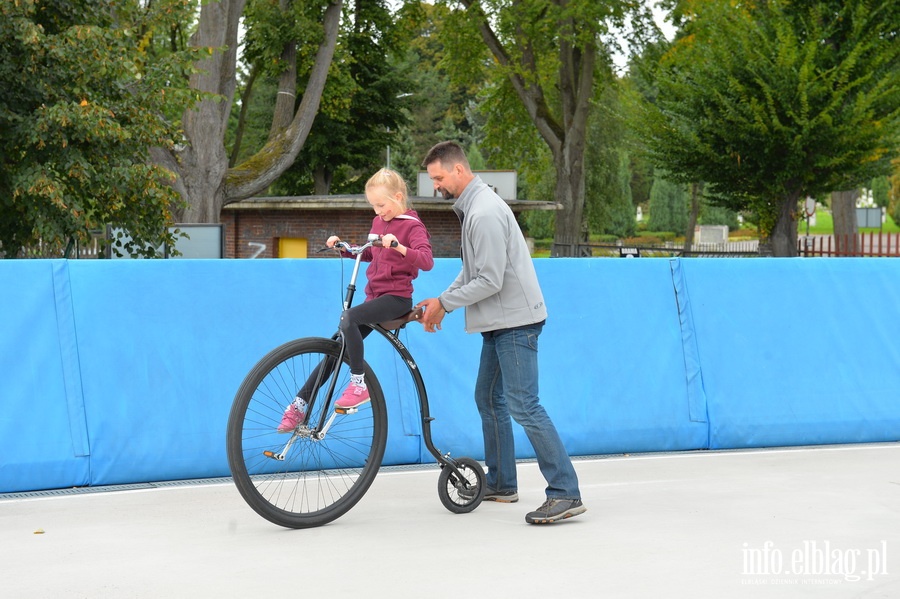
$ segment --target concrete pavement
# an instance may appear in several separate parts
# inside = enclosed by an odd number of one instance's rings
[[[517,599],[569,597],[727,598],[754,597],[899,597],[900,586],[900,443],[781,449],[608,456],[575,460],[587,514],[544,527],[525,524],[523,515],[542,503],[544,482],[534,462],[519,463],[520,501],[514,504],[483,503],[470,514],[455,515],[444,509],[437,498],[437,467],[384,468],[363,500],[339,520],[318,529],[284,530],[255,515],[228,480],[140,487],[128,490],[0,495],[0,596],[13,599],[102,598],[362,597],[379,599],[484,597]]]

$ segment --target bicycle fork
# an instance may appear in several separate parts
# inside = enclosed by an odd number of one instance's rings
[[[333,396],[337,380],[337,376],[346,349],[342,342],[340,353],[329,377],[328,388],[324,398],[327,405],[320,416],[318,428],[310,429],[308,424],[303,424],[293,432],[283,448],[278,453],[268,450],[262,451],[265,457],[278,461],[284,461],[290,449],[298,438],[311,438],[315,440],[324,440],[334,421],[338,415],[348,415],[357,412],[358,408],[337,408],[331,412],[326,422],[325,414],[331,404],[330,400]],[[313,404],[311,400],[307,405],[308,414],[312,413]],[[314,388],[319,389],[323,381],[317,380]],[[329,368],[325,367],[319,373],[320,378]],[[337,340],[341,335],[337,333],[331,339]]]

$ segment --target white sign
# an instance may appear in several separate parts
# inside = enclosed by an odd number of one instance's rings
[[[504,200],[513,200],[517,199],[517,171],[508,171],[495,170],[491,171],[472,171],[481,178],[483,182],[493,188],[496,193]],[[418,173],[417,184],[417,191],[416,195],[420,197],[438,197],[439,195],[434,189],[433,183],[427,173],[422,171]]]

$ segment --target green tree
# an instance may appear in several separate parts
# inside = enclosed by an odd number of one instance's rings
[[[323,94],[323,102],[307,141],[294,164],[278,181],[275,189],[280,193],[303,193],[328,194],[333,187],[339,193],[362,192],[365,181],[378,168],[386,164],[387,147],[393,142],[392,134],[408,121],[403,109],[412,95],[406,75],[385,58],[402,53],[406,38],[395,33],[398,27],[384,0],[356,0],[347,5],[353,9],[345,18],[331,75]],[[295,183],[311,180],[312,185]],[[344,72],[335,77],[336,69]],[[344,65],[335,69],[335,64]]]
[[[273,193],[294,194],[337,192],[346,193],[361,192],[364,180],[374,169],[385,165],[390,147],[390,163],[414,186],[423,155],[442,133],[468,144],[468,110],[475,91],[452,85],[442,64],[444,53],[442,30],[446,7],[408,2],[392,14],[383,0],[348,1],[319,111],[306,142],[293,165],[272,186]],[[238,160],[245,160],[267,142],[274,105],[270,81],[279,71],[264,66],[278,62],[270,44],[271,30],[284,19],[265,2],[255,0],[248,5],[248,51],[244,54],[255,66],[244,76],[239,104],[245,128],[233,123],[229,140],[242,137]],[[311,56],[299,62],[298,97],[302,96]]]
[[[786,3],[770,2],[733,5],[712,0],[679,4],[686,22],[683,34],[663,57],[657,77],[660,92],[656,104],[648,107],[644,126],[654,160],[682,182],[707,181],[719,203],[735,210],[749,209],[757,214],[761,230],[776,256],[796,256],[798,202],[807,196],[816,197],[832,190],[851,189],[887,172],[890,159],[897,156],[900,127],[900,42],[900,5],[892,0],[859,0]]]
[[[447,43],[451,46],[457,76],[472,73],[492,78],[487,90],[495,107],[494,115],[506,115],[492,126],[494,135],[507,135],[510,142],[494,144],[511,148],[534,147],[513,141],[518,136],[538,136],[549,151],[555,173],[555,199],[563,208],[556,216],[555,243],[559,254],[567,253],[586,238],[585,205],[585,156],[588,121],[597,87],[609,73],[609,55],[616,38],[612,33],[624,30],[628,17],[649,19],[645,4],[614,0],[601,1],[593,0],[446,0],[464,9],[452,12]],[[507,110],[514,102],[520,106],[519,110]],[[639,25],[631,31],[642,31],[645,27]],[[485,47],[491,59],[485,58]],[[524,131],[526,125],[534,131]]]
[[[40,244],[45,253],[67,252],[76,242],[87,242],[93,232],[111,224],[129,232],[123,248],[131,254],[154,254],[153,248],[172,240],[166,229],[173,221],[170,209],[178,198],[169,185],[173,174],[149,163],[150,147],[172,148],[180,137],[178,115],[191,103],[191,94],[168,84],[182,77],[189,63],[188,56],[169,52],[155,55],[154,38],[176,35],[180,21],[186,19],[189,6],[179,1],[161,1],[148,5],[136,1],[111,4],[75,0],[64,3],[25,0],[0,3],[0,254],[14,258]]]
[[[874,203],[879,207],[886,207],[889,205],[890,197],[890,182],[889,177],[885,176],[873,178],[870,184]]]
[[[267,189],[292,163],[303,147],[317,113],[336,44],[343,0],[261,0],[271,10],[281,11],[281,20],[267,20],[276,26],[257,38],[260,42],[251,49],[270,58],[278,79],[272,124],[267,142],[253,155],[231,167],[225,143],[237,81],[238,34],[246,0],[217,0],[200,3],[197,26],[189,41],[190,48],[211,48],[209,57],[196,61],[188,83],[191,89],[204,94],[204,99],[183,115],[184,133],[182,142],[173,148],[163,148],[152,153],[154,161],[177,175],[174,186],[188,206],[177,214],[181,221],[190,223],[217,222],[224,204],[241,200]],[[296,103],[297,68],[306,54],[314,55],[302,98]]]
[[[620,99],[618,81],[600,88],[590,119],[585,160],[586,182],[586,196],[585,201],[586,219],[591,233],[609,234],[624,238],[633,236],[636,228],[635,211],[632,201],[630,159],[626,147],[626,131]]]
[[[723,225],[728,226],[729,230],[735,230],[739,228],[738,214],[727,208],[711,203],[708,199],[704,197],[701,203],[699,218],[698,223],[704,225]]]
[[[410,96],[404,99],[410,122],[391,132],[392,165],[413,185],[421,168],[421,162],[430,147],[440,140],[453,139],[472,151],[481,146],[481,116],[477,111],[480,90],[484,81],[477,79],[461,82],[450,77],[451,61],[444,41],[451,33],[446,31],[449,11],[446,5],[422,3],[400,11],[398,19],[409,40],[405,53],[394,58],[393,66],[406,79]]]
[[[679,234],[685,231],[688,220],[688,207],[689,199],[684,184],[674,183],[658,172],[650,189],[648,228],[653,231],[667,231]]]

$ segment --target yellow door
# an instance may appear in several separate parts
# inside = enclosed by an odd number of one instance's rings
[[[307,239],[303,238],[279,238],[279,249],[278,256],[281,258],[308,258],[308,248]]]

